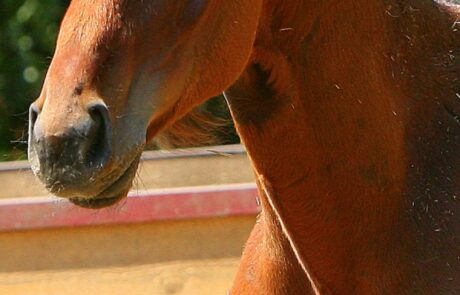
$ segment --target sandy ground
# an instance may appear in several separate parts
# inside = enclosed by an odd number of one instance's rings
[[[46,271],[32,272],[15,272],[0,275],[0,295],[74,295],[88,294],[107,295],[141,295],[145,294],[166,295],[205,295],[226,294],[227,289],[231,286],[231,282],[237,267],[239,259],[222,259],[218,260],[202,260],[149,265],[104,268],[77,270]]]
[[[244,244],[254,223],[255,216],[222,218],[137,224],[54,229],[0,233],[0,295],[115,295],[119,294],[128,295],[147,294],[164,295],[168,294],[189,295],[225,294],[232,282]]]

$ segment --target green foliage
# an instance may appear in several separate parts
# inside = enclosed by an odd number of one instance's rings
[[[61,19],[69,1],[61,0],[27,0],[23,1],[15,0],[2,0],[0,6],[0,154],[0,160],[5,159],[16,158],[20,152],[26,149],[25,139],[28,106],[39,94],[45,72],[53,52],[60,19]]]

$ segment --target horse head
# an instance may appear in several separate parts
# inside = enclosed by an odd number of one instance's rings
[[[29,157],[34,172],[53,194],[64,197],[81,206],[95,208],[110,205],[126,196],[132,182],[144,144],[156,134],[176,121],[204,100],[221,92],[239,77],[249,58],[257,27],[261,1],[229,1],[187,0],[175,1],[80,0],[72,2],[63,20],[57,42],[56,50],[47,74],[41,94],[30,108]]]

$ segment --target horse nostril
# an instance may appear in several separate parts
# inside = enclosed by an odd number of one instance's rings
[[[93,177],[103,169],[111,157],[111,124],[107,107],[101,103],[94,103],[86,108],[74,108],[72,112],[47,112],[46,109],[41,110],[32,105],[30,109],[29,146],[28,154],[33,171],[47,187],[50,191],[61,196],[74,196],[75,188],[80,192],[86,190],[81,187],[91,182]]]
[[[88,107],[88,112],[91,118],[92,122],[90,130],[88,132],[87,146],[85,152],[85,162],[88,167],[93,167],[102,166],[107,161],[110,156],[111,140],[111,127],[109,115],[107,107],[100,103],[94,103]]]
[[[29,140],[33,134],[34,127],[38,117],[40,111],[39,111],[38,107],[34,104],[32,104],[29,109]],[[29,142],[30,144],[30,141]]]
[[[37,157],[36,150],[34,146],[35,137],[34,135],[35,131],[35,127],[40,111],[36,104],[32,104],[29,109],[29,116],[28,137],[28,157],[30,161],[31,165],[31,168],[35,171],[33,172],[38,173],[40,165],[39,161]]]

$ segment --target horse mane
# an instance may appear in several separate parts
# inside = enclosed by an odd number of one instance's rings
[[[224,104],[214,100],[213,103],[217,103],[217,109],[213,111],[209,110],[209,102],[195,108],[182,118],[158,134],[152,141],[153,145],[157,148],[166,149],[203,146],[224,144],[229,140],[225,139],[232,133],[233,123],[229,115],[228,109]]]

